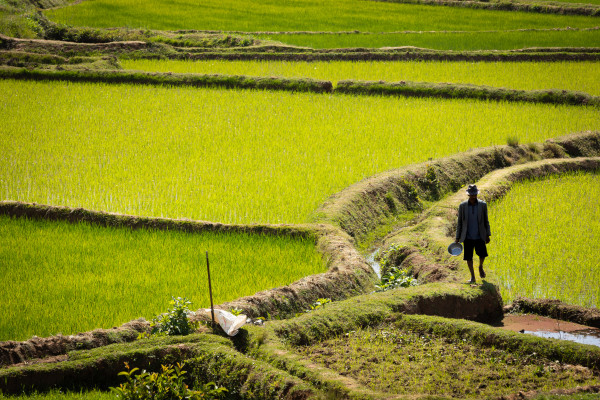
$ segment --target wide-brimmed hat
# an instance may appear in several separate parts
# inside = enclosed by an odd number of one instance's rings
[[[476,185],[472,184],[474,185],[469,185],[467,191],[466,189],[467,194],[471,195],[475,195],[479,194],[479,191]]]

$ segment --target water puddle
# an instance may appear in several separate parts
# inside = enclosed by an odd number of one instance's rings
[[[372,268],[377,275],[380,280],[381,278],[381,269],[380,264],[376,261],[376,257],[379,252],[379,248],[373,252],[365,256],[365,258],[367,262]]]
[[[585,330],[568,332],[560,331],[530,331],[524,330],[523,333],[532,334],[539,337],[573,341],[578,343],[597,346],[600,347],[600,330],[592,329],[587,329]]]
[[[600,347],[600,329],[590,327],[570,322],[558,320],[552,318],[531,314],[505,314],[504,319],[500,322],[493,325],[501,328],[545,338],[574,341],[583,344],[594,345]]]

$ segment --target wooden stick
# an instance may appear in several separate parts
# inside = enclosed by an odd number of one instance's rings
[[[206,258],[208,277],[209,291],[211,307],[211,312],[213,327],[215,324],[214,308],[213,303],[212,290],[210,273],[209,262],[208,251],[206,251]]]

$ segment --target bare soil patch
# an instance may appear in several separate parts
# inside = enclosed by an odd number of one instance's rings
[[[591,329],[590,327],[572,322],[558,320],[548,317],[532,314],[506,314],[503,320],[494,326],[516,332],[524,330],[527,331],[546,331],[550,332],[555,331],[572,332]],[[600,336],[600,329],[595,329]]]
[[[600,310],[593,308],[588,308],[576,305],[572,305],[553,299],[540,299],[518,298],[513,302],[512,306],[513,310],[528,313],[532,313],[562,320],[581,324],[589,327],[600,328]]]

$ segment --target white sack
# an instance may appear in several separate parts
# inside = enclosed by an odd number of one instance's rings
[[[230,336],[235,336],[240,328],[246,323],[247,317],[243,315],[236,316],[229,312],[222,310],[218,309],[214,309],[215,317],[216,320],[225,332]],[[209,313],[212,311],[209,309],[204,309],[204,311]]]

